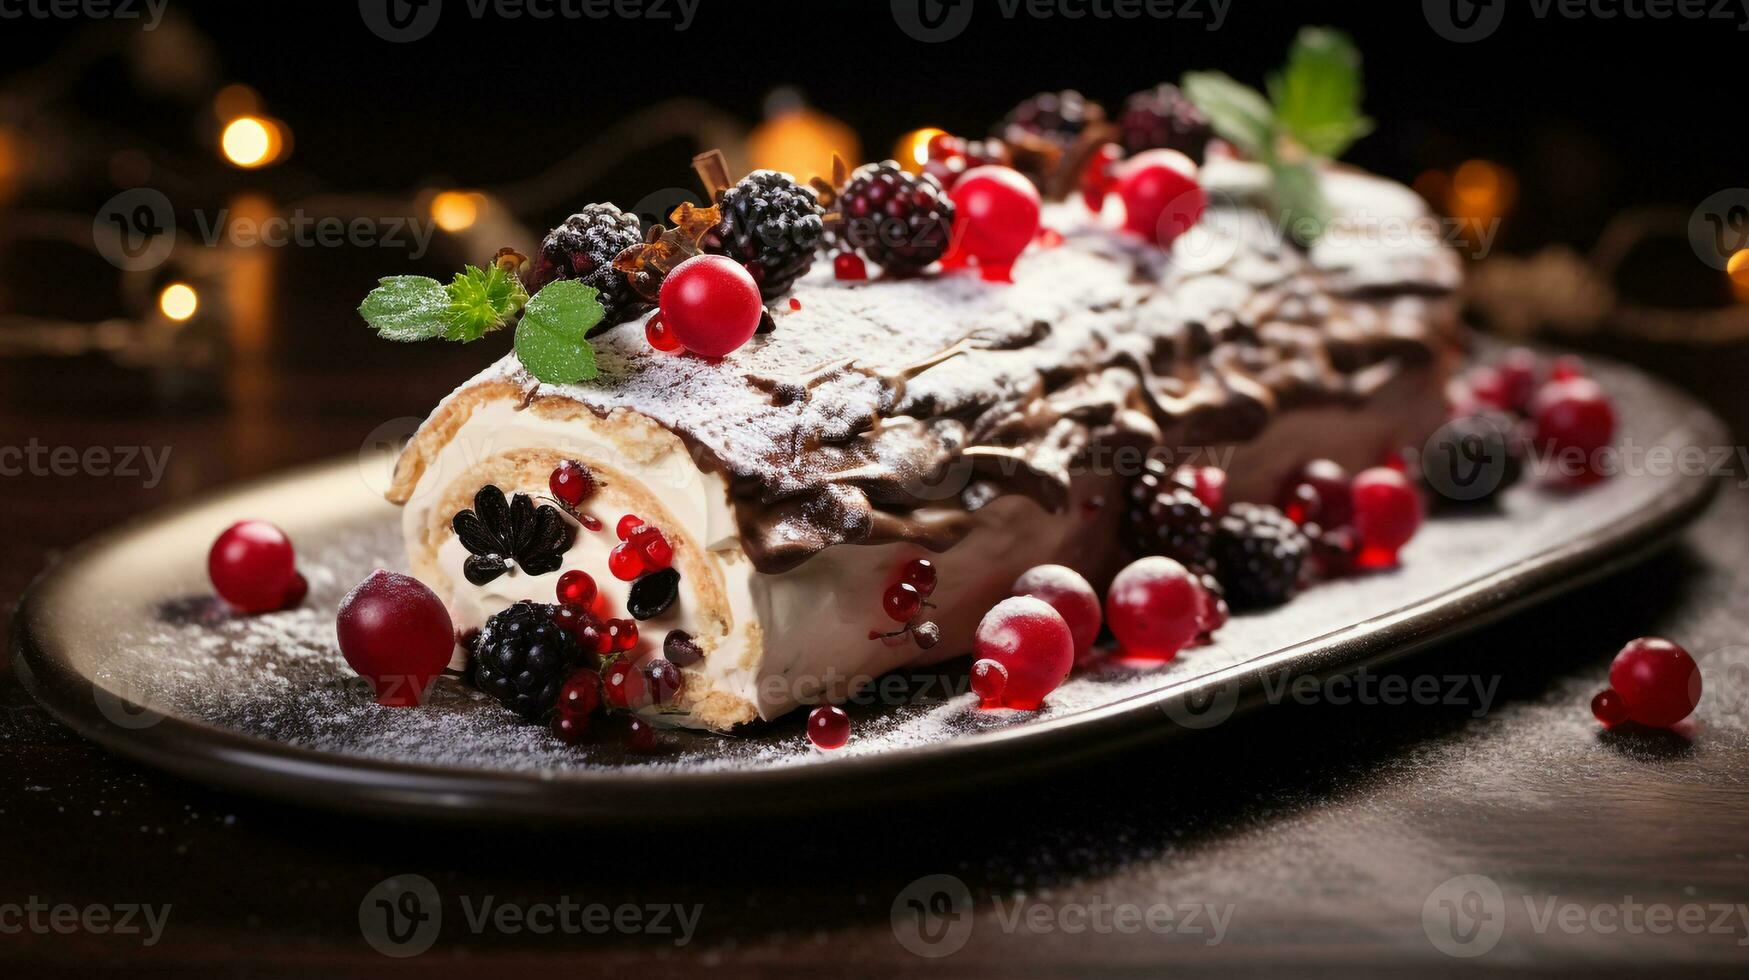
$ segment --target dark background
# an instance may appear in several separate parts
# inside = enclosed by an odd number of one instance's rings
[[[1468,707],[1283,707],[1175,750],[1130,752],[1042,786],[794,825],[722,826],[700,813],[694,834],[649,833],[633,825],[560,835],[502,827],[451,832],[309,814],[190,786],[104,755],[46,719],[8,675],[0,683],[0,901],[175,901],[174,941],[147,951],[100,936],[0,938],[0,958],[53,974],[101,965],[179,975],[419,971],[794,975],[917,971],[926,964],[895,948],[886,920],[889,896],[918,874],[951,869],[982,899],[1023,890],[1071,900],[1152,901],[1165,894],[1243,897],[1250,930],[1220,949],[1134,937],[1054,936],[1011,945],[982,938],[945,966],[951,975],[1087,975],[1093,972],[1449,972],[1461,967],[1608,973],[1741,970],[1745,953],[1728,938],[1521,936],[1477,965],[1435,955],[1418,926],[1427,883],[1480,868],[1515,890],[1587,900],[1749,901],[1743,727],[1711,718],[1694,739],[1599,739],[1586,709],[1614,649],[1633,635],[1665,633],[1707,650],[1744,642],[1749,495],[1733,489],[1677,549],[1648,565],[1414,661],[1419,672],[1506,675],[1501,706],[1481,720]],[[443,273],[482,256],[443,235],[422,262],[386,249],[281,249],[252,314],[226,302],[197,251],[130,285],[83,243],[37,241],[34,223],[62,215],[77,232],[118,189],[116,154],[132,151],[176,203],[180,224],[247,191],[320,209],[327,194],[406,200],[431,187],[504,188],[546,170],[633,112],[676,96],[697,99],[754,125],[772,88],[798,85],[814,107],[854,126],[871,157],[919,125],[978,133],[1032,91],[1072,85],[1113,107],[1129,92],[1201,67],[1259,84],[1305,22],[1345,27],[1365,54],[1375,132],[1348,159],[1403,181],[1482,157],[1518,179],[1493,262],[1564,244],[1584,253],[1611,220],[1636,207],[1671,209],[1677,231],[1621,268],[1623,300],[1694,311],[1728,307],[1731,290],[1680,238],[1691,211],[1712,193],[1746,184],[1740,90],[1748,36],[1733,22],[1536,19],[1517,3],[1492,38],[1464,46],[1437,36],[1417,2],[1233,2],[1221,31],[1179,22],[1003,20],[986,0],[960,39],[926,46],[899,32],[886,2],[705,0],[690,31],[639,21],[470,20],[455,0],[430,38],[397,46],[369,33],[354,2],[170,3],[188,46],[143,71],[126,27],[86,22],[0,19],[0,124],[28,134],[41,164],[0,208],[0,339],[20,334],[18,317],[76,323],[149,316],[154,287],[175,276],[202,284],[202,312],[189,328],[216,341],[216,362],[135,364],[104,354],[0,356],[0,445],[161,446],[174,450],[164,483],[28,475],[0,479],[0,608],[7,609],[54,555],[105,528],[220,485],[355,450],[383,420],[417,415],[495,356],[506,340],[409,348],[375,342],[351,311],[378,275]],[[496,892],[508,900],[707,901],[714,923],[697,948],[673,952],[627,936],[591,943],[449,936],[436,952],[399,965],[370,952],[355,927],[358,897],[387,874],[426,873],[447,894]],[[1688,388],[1743,430],[1749,422],[1743,342],[1657,342],[1596,327],[1553,335],[1562,343],[1625,358]],[[227,82],[247,83],[296,134],[290,158],[265,172],[231,170],[213,152],[212,92]],[[610,164],[577,199],[513,216],[536,234],[588,200],[633,203],[654,187],[691,185],[689,141],[674,138]]]

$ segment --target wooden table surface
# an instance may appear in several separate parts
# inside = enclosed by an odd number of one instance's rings
[[[838,817],[728,826],[702,811],[686,833],[615,829],[564,833],[369,822],[241,798],[173,779],[101,752],[48,719],[6,671],[0,682],[0,962],[29,967],[9,975],[90,975],[94,967],[183,976],[423,971],[473,976],[542,969],[567,975],[895,975],[1040,976],[1514,971],[1744,975],[1749,950],[1749,503],[1740,465],[1715,508],[1673,549],[1629,572],[1399,665],[1395,674],[1499,681],[1488,705],[1468,694],[1437,706],[1281,705],[1162,748],[1133,751],[1036,785]],[[0,601],[8,613],[29,581],[62,549],[135,515],[233,480],[356,449],[381,422],[420,414],[483,357],[449,349],[334,369],[272,361],[218,378],[220,406],[166,408],[136,376],[85,361],[0,364],[0,447],[168,447],[169,465],[157,486],[141,476],[39,473],[0,477]],[[1647,633],[1674,637],[1700,656],[1708,690],[1696,723],[1680,736],[1600,735],[1586,706],[1623,641]],[[365,941],[379,882],[423,875],[440,896],[441,926],[422,955],[391,959]],[[1617,350],[1691,386],[1745,432],[1744,350],[1671,353]],[[92,907],[116,917],[133,904],[167,909],[158,937],[69,923]],[[629,926],[604,932],[535,931],[544,911],[575,906]],[[488,902],[517,918],[473,921]],[[677,908],[697,923],[677,932]]]

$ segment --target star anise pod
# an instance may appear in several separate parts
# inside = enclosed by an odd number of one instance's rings
[[[545,574],[559,569],[564,554],[573,542],[574,530],[555,507],[544,505],[537,508],[528,495],[516,494],[509,502],[498,486],[486,485],[476,493],[473,509],[458,512],[452,520],[452,528],[469,554],[464,563],[464,576],[474,585],[483,586],[509,571],[513,565],[532,575]]]

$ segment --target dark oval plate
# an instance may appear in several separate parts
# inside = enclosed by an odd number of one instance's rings
[[[1681,448],[1725,446],[1723,425],[1687,397],[1628,368],[1598,364],[1593,369],[1615,398],[1623,421],[1622,445],[1644,451],[1635,470],[1580,492],[1551,491],[1525,481],[1487,510],[1437,515],[1406,550],[1402,569],[1318,586],[1279,610],[1233,619],[1214,646],[1187,651],[1167,665],[1108,664],[1076,673],[1037,715],[979,710],[965,687],[965,663],[885,679],[850,709],[856,725],[851,745],[831,755],[810,750],[796,716],[737,737],[672,732],[656,756],[632,756],[615,736],[569,748],[456,682],[443,681],[423,708],[377,707],[337,653],[332,616],[341,596],[375,566],[402,567],[398,512],[380,497],[387,459],[376,456],[336,462],[222,492],[107,533],[69,555],[34,584],[14,619],[14,660],[25,687],[60,720],[108,749],[201,782],[306,804],[391,815],[457,819],[658,820],[843,806],[1028,775],[1145,740],[1210,727],[1275,698],[1298,676],[1324,678],[1404,655],[1634,561],[1699,514],[1718,484],[1678,462]],[[203,558],[218,530],[248,516],[271,518],[293,535],[312,592],[299,610],[256,617],[234,617],[210,597]]]

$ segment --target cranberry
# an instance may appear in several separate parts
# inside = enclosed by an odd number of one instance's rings
[[[932,562],[927,559],[916,559],[906,564],[901,571],[901,581],[912,586],[920,595],[926,598],[933,594],[937,584],[937,572]]]
[[[679,668],[667,659],[661,658],[654,658],[647,663],[644,668],[646,687],[654,703],[659,704],[666,704],[674,700],[680,692],[683,681]]]
[[[601,675],[604,699],[610,706],[621,709],[634,710],[650,703],[647,682],[644,674],[631,663],[629,658],[621,657],[616,659],[603,670]]]
[[[989,659],[980,659],[973,664],[970,673],[970,688],[977,695],[984,706],[999,706],[1009,677],[1007,671],[1000,661]]]
[[[549,476],[549,488],[553,495],[574,509],[594,493],[596,488],[592,472],[580,462],[573,460],[564,460],[557,465]]]
[[[1645,637],[1630,642],[1618,653],[1611,666],[1609,677],[1611,688],[1619,694],[1630,718],[1639,724],[1660,728],[1668,727],[1686,718],[1698,704],[1702,691],[1702,681],[1698,666],[1686,650],[1671,641],[1655,637]]]
[[[1028,570],[1012,586],[1011,593],[1015,595],[1030,595],[1047,603],[1060,614],[1071,631],[1076,660],[1084,658],[1091,649],[1098,635],[1103,618],[1099,597],[1086,579],[1073,570],[1061,565],[1041,565]]]
[[[1587,376],[1585,363],[1581,358],[1575,355],[1561,355],[1554,360],[1549,376],[1551,381],[1566,381]]]
[[[646,570],[646,563],[642,554],[627,543],[623,543],[612,548],[608,557],[608,568],[615,578],[624,581],[632,581],[640,577]]]
[[[234,524],[219,535],[209,551],[208,571],[215,590],[228,604],[244,612],[266,612],[286,607],[289,595],[296,587],[295,555],[291,541],[278,527],[263,521],[250,520]]]
[[[1214,515],[1219,516],[1224,512],[1227,477],[1224,471],[1215,467],[1199,467],[1183,466],[1174,473],[1174,479],[1182,485],[1192,490],[1198,498]]]
[[[639,636],[639,629],[637,624],[634,620],[624,619],[611,619],[606,622],[604,629],[605,634],[611,638],[613,650],[617,652],[627,652],[635,647]]]
[[[752,338],[759,325],[764,309],[758,285],[744,267],[733,259],[723,255],[703,254],[685,260],[668,273],[659,290],[660,315],[674,335],[687,350],[707,358],[722,357],[739,348]]]
[[[1498,394],[1503,402],[1496,406],[1521,415],[1527,412],[1536,393],[1542,371],[1541,361],[1534,352],[1524,348],[1514,348],[1503,357],[1495,369],[1498,380]]]
[[[1375,569],[1394,567],[1398,562],[1398,552],[1416,533],[1423,519],[1423,505],[1419,492],[1403,473],[1387,467],[1376,467],[1357,474],[1352,485],[1354,529],[1360,546],[1355,561],[1358,567]]]
[[[1606,728],[1612,728],[1629,720],[1628,710],[1620,694],[1612,689],[1605,689],[1593,697],[1591,704],[1591,709],[1595,718]]]
[[[592,669],[582,669],[573,673],[561,688],[557,703],[557,711],[562,716],[584,717],[592,714],[600,708],[602,703],[601,681],[599,675]]]
[[[1039,228],[1041,208],[1039,194],[1032,182],[1013,169],[1005,166],[987,165],[967,170],[953,186],[950,195],[956,209],[954,223],[955,253],[977,259],[985,279],[1009,280],[1008,271],[1034,238]]]
[[[578,744],[586,739],[590,733],[593,722],[591,717],[586,714],[568,714],[561,712],[553,717],[550,724],[551,733],[562,743],[568,745]]]
[[[1545,384],[1534,399],[1534,442],[1538,449],[1553,457],[1563,477],[1570,482],[1580,484],[1595,482],[1604,475],[1594,467],[1593,455],[1611,443],[1616,425],[1616,415],[1612,403],[1600,385],[1588,378],[1582,377]]]
[[[629,547],[636,550],[641,554],[648,569],[658,570],[671,566],[673,554],[671,545],[659,529],[649,525],[643,525],[636,529],[627,540]]]
[[[995,660],[1008,671],[1003,694],[1003,706],[1028,710],[1036,709],[1047,695],[1057,688],[1067,676],[1074,662],[1074,639],[1064,618],[1044,601],[1026,595],[1004,599],[984,616],[975,633],[974,650],[976,658]]]
[[[669,327],[659,312],[648,320],[645,327],[646,340],[653,349],[665,353],[674,353],[683,349],[682,343]]]
[[[281,602],[280,609],[291,609],[301,604],[308,595],[308,581],[302,574],[294,572],[293,580]]]
[[[815,747],[824,750],[837,750],[847,743],[850,734],[851,724],[847,713],[840,707],[829,705],[822,705],[813,709],[809,714],[806,727],[808,738]]]
[[[866,265],[861,257],[853,253],[845,252],[835,256],[833,265],[835,279],[842,281],[859,281],[866,280],[868,276]]]
[[[631,514],[626,514],[616,524],[616,536],[622,541],[628,540],[633,532],[644,524],[641,518]]]
[[[626,720],[627,745],[630,751],[639,754],[652,754],[660,747],[657,731],[654,725],[646,719],[633,715]]]
[[[883,597],[883,607],[888,617],[899,623],[907,623],[917,615],[921,608],[923,597],[916,587],[906,582],[899,582],[888,588]]]
[[[596,583],[592,577],[582,570],[573,570],[563,573],[559,578],[556,589],[557,600],[562,604],[573,604],[586,609],[592,605],[598,592]]]
[[[420,704],[431,681],[449,664],[455,645],[454,627],[446,609],[435,593],[415,578],[378,569],[344,597],[337,611],[336,625],[340,650],[350,666],[373,685],[379,705],[408,706]]]
[[[1118,189],[1126,208],[1125,229],[1164,247],[1198,222],[1207,206],[1207,199],[1197,179],[1197,167],[1188,157],[1178,151],[1158,149],[1145,151],[1131,159],[1123,166]]]
[[[1305,464],[1292,473],[1284,484],[1281,507],[1296,523],[1317,523],[1325,527],[1339,527],[1348,525],[1353,520],[1352,480],[1346,469],[1332,460],[1318,459]],[[1309,501],[1298,497],[1297,492],[1300,488],[1309,488],[1314,492]],[[1301,503],[1298,509],[1292,505],[1297,502]],[[1300,516],[1295,516],[1295,509],[1300,510]]]
[[[1102,211],[1107,197],[1116,183],[1114,170],[1123,156],[1123,149],[1117,143],[1105,143],[1100,146],[1088,160],[1079,178],[1079,187],[1083,201],[1088,209],[1096,214]]]
[[[1134,562],[1119,573],[1109,589],[1106,601],[1106,618],[1114,635],[1127,655],[1169,660],[1195,640],[1201,630],[1205,612],[1202,586],[1183,565],[1171,558],[1152,556]]]

